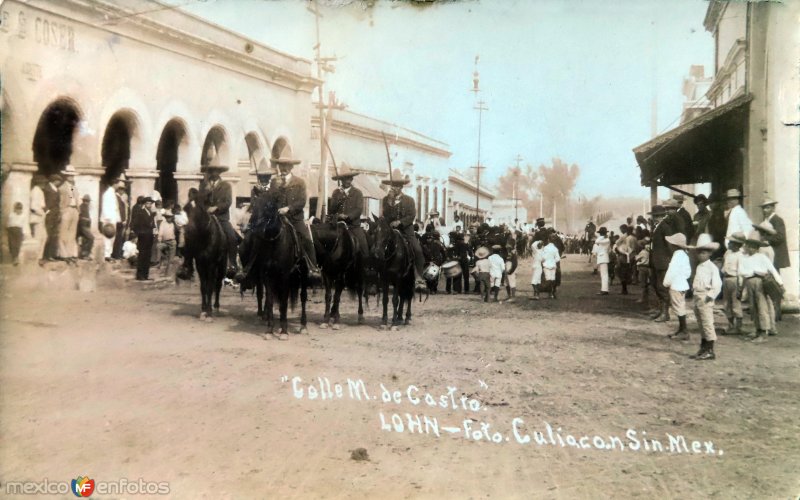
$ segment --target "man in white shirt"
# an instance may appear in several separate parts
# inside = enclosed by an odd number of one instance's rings
[[[596,258],[596,262],[601,278],[601,291],[596,294],[598,295],[609,295],[609,280],[608,267],[610,260],[610,241],[607,236],[608,232],[607,228],[603,227],[597,230],[597,238],[596,238],[591,252]]]
[[[670,305],[673,312],[679,319],[679,329],[668,337],[674,340],[688,341],[690,337],[687,329],[686,322],[685,293],[690,289],[689,282],[692,272],[689,257],[686,250],[687,246],[686,236],[682,233],[676,233],[665,238],[673,252],[668,268],[663,280],[664,287],[669,288]]]
[[[762,240],[757,231],[753,231],[747,236],[743,250],[744,254],[739,263],[739,275],[740,283],[746,288],[751,310],[756,324],[756,332],[749,336],[752,341],[758,343],[766,341],[767,336],[776,334],[774,301],[770,297],[764,284],[768,274],[772,276],[775,282],[782,287],[784,283],[779,273],[768,256],[758,250],[770,244]]]
[[[561,259],[560,253],[558,248],[555,243],[559,237],[555,234],[549,236],[549,242],[542,250],[542,267],[545,281],[547,282],[547,288],[549,291],[549,297],[553,299],[557,298],[556,292],[557,286],[557,282],[558,264]]]
[[[115,236],[109,237],[103,236],[104,250],[104,255],[105,259],[111,259],[115,241],[117,225],[121,220],[116,192],[116,182],[112,181],[110,185],[106,188],[101,197],[101,214],[100,218],[101,226],[107,224],[113,224],[115,231]]]
[[[44,227],[44,219],[46,210],[46,206],[43,186],[46,182],[46,178],[39,174],[34,174],[32,181],[33,186],[30,193],[30,208],[29,223],[30,233],[32,237],[37,243],[37,255],[41,256],[44,248],[44,244],[46,240],[46,233]]]
[[[740,203],[743,194],[737,189],[729,189],[726,193],[725,197],[727,208],[725,212],[727,224],[725,245],[730,241],[730,236],[735,233],[740,232],[746,235],[750,233],[753,229],[753,225],[751,220],[746,212]]]

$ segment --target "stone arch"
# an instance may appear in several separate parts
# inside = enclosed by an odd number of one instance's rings
[[[50,102],[40,115],[32,141],[33,161],[38,165],[38,172],[47,175],[59,172],[68,164],[70,164],[74,149],[74,143],[79,131],[84,114],[77,102],[70,97],[62,96]]]
[[[162,110],[157,121],[156,120],[154,130],[162,134],[169,122],[176,120],[181,123],[186,133],[186,139],[188,147],[185,151],[181,148],[178,155],[178,159],[176,171],[182,173],[196,173],[199,169],[201,154],[199,140],[199,133],[195,126],[199,122],[185,103],[179,100],[170,100]]]
[[[100,155],[102,160],[106,132],[110,123],[123,112],[135,123],[135,130],[131,137],[129,163],[130,168],[146,170],[152,169],[152,159],[155,155],[155,147],[151,116],[145,103],[132,89],[126,87],[118,90],[104,102],[99,122],[103,133],[100,144]]]
[[[247,159],[249,162],[251,170],[258,168],[261,160],[266,158],[267,154],[266,144],[259,135],[257,132],[250,132],[245,135],[244,141],[246,147]]]
[[[231,158],[229,135],[226,129],[221,125],[214,125],[209,130],[206,135],[201,153],[201,166],[207,166],[213,158],[210,157],[210,149],[213,145],[213,151],[216,155],[220,164],[231,167],[230,157]]]
[[[144,145],[145,139],[142,132],[142,121],[136,111],[126,108],[117,111],[111,115],[105,126],[101,142],[101,161],[104,171],[101,177],[101,184],[107,185],[112,180],[120,177],[131,165],[135,160],[144,161],[141,155],[146,146]]]
[[[190,136],[187,129],[186,122],[179,118],[173,118],[164,125],[159,140],[156,153],[156,169],[158,173],[154,183],[154,189],[160,193],[165,203],[169,201],[176,202],[179,198],[178,184],[174,174],[179,171],[184,171],[189,167],[185,164],[190,160],[191,151]],[[183,164],[184,168],[179,167]]]

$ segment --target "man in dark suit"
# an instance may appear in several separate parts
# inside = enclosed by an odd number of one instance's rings
[[[711,215],[711,212],[708,207],[708,200],[706,196],[700,193],[699,195],[695,196],[693,201],[698,208],[698,210],[693,217],[693,238],[689,240],[692,244],[695,244],[699,235],[705,233],[709,233],[708,227]]]
[[[131,214],[131,223],[130,228],[137,236],[137,249],[138,253],[137,262],[136,280],[141,281],[149,280],[150,259],[155,235],[157,230],[154,215],[154,203],[153,199],[146,196],[141,204],[137,203],[132,209]]]
[[[677,214],[681,219],[682,232],[686,237],[687,241],[690,241],[694,235],[694,228],[692,215],[689,213],[683,205],[685,198],[683,194],[673,194],[673,200],[678,204]]]
[[[768,198],[760,205],[764,217],[764,221],[771,224],[776,234],[771,234],[767,232],[762,232],[762,236],[772,247],[774,251],[774,267],[779,270],[783,268],[791,267],[786,239],[786,228],[784,220],[775,213],[777,201]]]
[[[91,259],[91,253],[94,242],[94,237],[91,231],[91,220],[90,205],[91,199],[90,195],[87,194],[82,197],[82,202],[79,208],[78,237],[80,238],[80,246],[79,259]]]
[[[225,276],[232,280],[238,273],[237,254],[239,239],[230,221],[230,208],[233,202],[233,191],[230,183],[221,179],[221,174],[228,170],[227,166],[217,164],[215,160],[205,167],[208,174],[208,181],[202,185],[198,196],[203,201],[208,213],[215,216],[219,222],[226,236],[228,251],[228,268]]]
[[[669,266],[672,255],[669,244],[666,240],[667,237],[679,232],[672,224],[673,218],[669,217],[667,212],[662,205],[654,205],[651,212],[655,225],[651,241],[652,249],[650,257],[650,265],[653,270],[655,292],[659,300],[659,309],[650,317],[658,322],[665,322],[669,320],[669,308],[670,304],[669,291],[663,284],[664,277]]]
[[[300,160],[296,160],[289,157],[284,150],[280,157],[271,159],[271,163],[277,170],[279,174],[278,190],[279,194],[279,214],[284,215],[294,228],[298,235],[302,251],[311,277],[319,278],[320,273],[316,259],[316,254],[309,229],[304,220],[304,212],[307,200],[307,192],[305,183],[303,179],[292,174],[292,170],[295,165],[300,163]]]
[[[56,260],[58,256],[59,240],[59,226],[61,217],[60,210],[60,198],[59,189],[64,180],[61,174],[51,174],[48,179],[48,183],[44,185],[43,189],[45,205],[45,226],[47,237],[42,258],[45,260]]]
[[[335,189],[331,197],[329,212],[334,221],[342,221],[346,223],[358,246],[358,250],[362,256],[367,256],[369,252],[366,234],[359,224],[363,210],[363,195],[361,191],[352,185],[354,177],[359,174],[351,170],[348,165],[343,165],[332,179],[339,182],[340,186]]]
[[[424,257],[420,243],[414,231],[414,223],[416,216],[416,208],[413,198],[402,193],[402,188],[410,182],[407,176],[403,176],[398,169],[393,169],[391,179],[381,181],[382,183],[390,186],[390,192],[382,199],[382,213],[384,218],[390,226],[397,229],[404,234],[412,250],[414,262],[415,274],[418,284],[425,285],[422,277],[424,262]]]

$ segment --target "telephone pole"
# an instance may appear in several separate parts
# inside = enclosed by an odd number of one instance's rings
[[[325,111],[323,83],[324,79],[324,73],[334,73],[335,67],[328,63],[336,61],[337,57],[323,57],[321,53],[320,30],[320,18],[323,17],[319,9],[318,2],[315,0],[310,7],[305,8],[315,15],[316,43],[313,47],[315,51],[315,60],[317,68],[317,77],[320,81],[318,88],[320,158],[320,164],[318,197],[316,215],[319,219],[324,218],[327,213],[328,174],[327,161],[327,153],[325,142],[328,132],[328,128]]]
[[[476,165],[470,168],[476,169],[476,219],[480,219],[479,211],[480,189],[480,180],[481,172],[485,167],[482,166],[480,161],[481,151],[481,138],[482,116],[482,111],[488,111],[488,108],[483,100],[478,100],[472,109],[477,109],[479,118],[478,123],[477,161]],[[478,93],[480,92],[479,83],[479,73],[477,69],[477,64],[480,57],[476,54],[475,61],[475,69],[473,73],[473,89],[470,91],[475,94],[475,98],[478,99]]]
[[[515,158],[516,166],[514,173],[514,177],[515,179],[514,184],[513,195],[515,214],[515,222],[519,221],[518,220],[518,182],[520,173],[520,163],[523,159],[519,153]]]

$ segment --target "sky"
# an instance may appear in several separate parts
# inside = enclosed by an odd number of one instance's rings
[[[481,139],[482,180],[493,184],[520,155],[523,165],[549,164],[554,156],[582,169],[573,194],[648,197],[649,190],[640,186],[638,169],[631,149],[651,138],[652,102],[656,98],[658,132],[677,126],[683,104],[682,83],[692,64],[705,65],[707,75],[713,72],[714,40],[702,25],[708,3],[700,0],[526,0],[440,2],[427,6],[378,0],[371,8],[365,2],[321,1],[320,33],[323,56],[337,56],[335,73],[327,75],[325,86],[353,111],[398,124],[447,143],[452,151],[450,167],[464,169],[477,163],[478,116],[472,86],[475,56],[479,54],[480,97],[489,109],[483,113]],[[306,2],[286,0],[171,0],[183,9],[276,49],[312,60],[314,56],[315,24]]]

